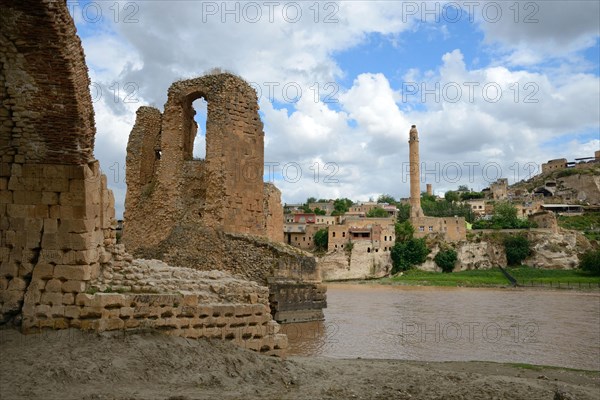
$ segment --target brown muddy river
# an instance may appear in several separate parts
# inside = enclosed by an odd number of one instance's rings
[[[570,291],[546,291],[526,289],[494,289],[386,286],[371,284],[354,285],[346,284],[328,284],[328,307],[325,311],[326,320],[321,322],[283,325],[283,332],[288,334],[291,355],[355,358],[402,359],[428,361],[461,361],[474,360],[539,364],[600,371],[600,292],[591,293]]]

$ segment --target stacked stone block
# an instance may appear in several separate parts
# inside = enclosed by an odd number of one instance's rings
[[[113,260],[109,249],[117,243],[114,228],[114,200],[112,194],[106,187],[106,178],[101,176],[97,161],[86,165],[31,164],[14,162],[2,163],[2,179],[7,181],[6,188],[0,191],[2,206],[2,229],[0,234],[2,258],[0,269],[0,288],[1,320],[5,321],[20,311],[27,293],[35,304],[41,304],[52,299],[51,303],[58,304],[57,296],[84,291],[88,282],[99,274],[102,265]],[[23,314],[24,319],[30,316],[27,308]]]
[[[269,284],[270,295],[269,300],[272,307],[275,311],[274,315],[274,319],[282,323],[302,322],[320,320],[324,320],[323,308],[326,308],[326,286],[321,284],[296,282],[291,281],[273,279]]]

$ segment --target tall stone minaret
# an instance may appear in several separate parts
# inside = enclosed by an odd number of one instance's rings
[[[409,134],[409,160],[410,164],[409,168],[410,172],[410,192],[411,218],[421,217],[424,215],[421,207],[420,196],[421,196],[420,189],[420,165],[418,132],[415,125],[412,125]]]

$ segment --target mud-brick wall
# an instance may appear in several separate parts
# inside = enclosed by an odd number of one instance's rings
[[[117,294],[105,293],[87,294],[81,293],[65,305],[58,296],[47,304],[35,305],[36,322],[24,325],[25,332],[30,333],[46,329],[78,328],[84,330],[103,331],[151,329],[158,330],[170,335],[192,338],[212,338],[222,340],[229,340],[242,347],[269,355],[284,355],[287,344],[287,335],[278,334],[279,326],[272,318],[268,307],[263,304],[204,304],[198,294]]]

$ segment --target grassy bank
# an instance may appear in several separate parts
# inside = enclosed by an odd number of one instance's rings
[[[415,270],[406,271],[403,275],[379,280],[380,283],[387,284],[428,285],[435,286],[463,286],[468,287],[491,286],[506,286],[510,284],[499,268],[493,268],[486,270],[474,270],[449,273],[444,273]],[[520,284],[529,286],[533,282],[534,286],[551,286],[576,287],[581,286],[587,288],[591,285],[597,288],[600,283],[600,278],[578,270],[552,270],[538,269],[525,266],[508,268],[506,269]]]
[[[600,213],[594,212],[596,213],[587,213],[583,215],[573,216],[558,216],[558,222],[559,226],[566,229],[571,229],[580,231],[590,240],[600,240],[600,231],[598,230],[600,227]]]

